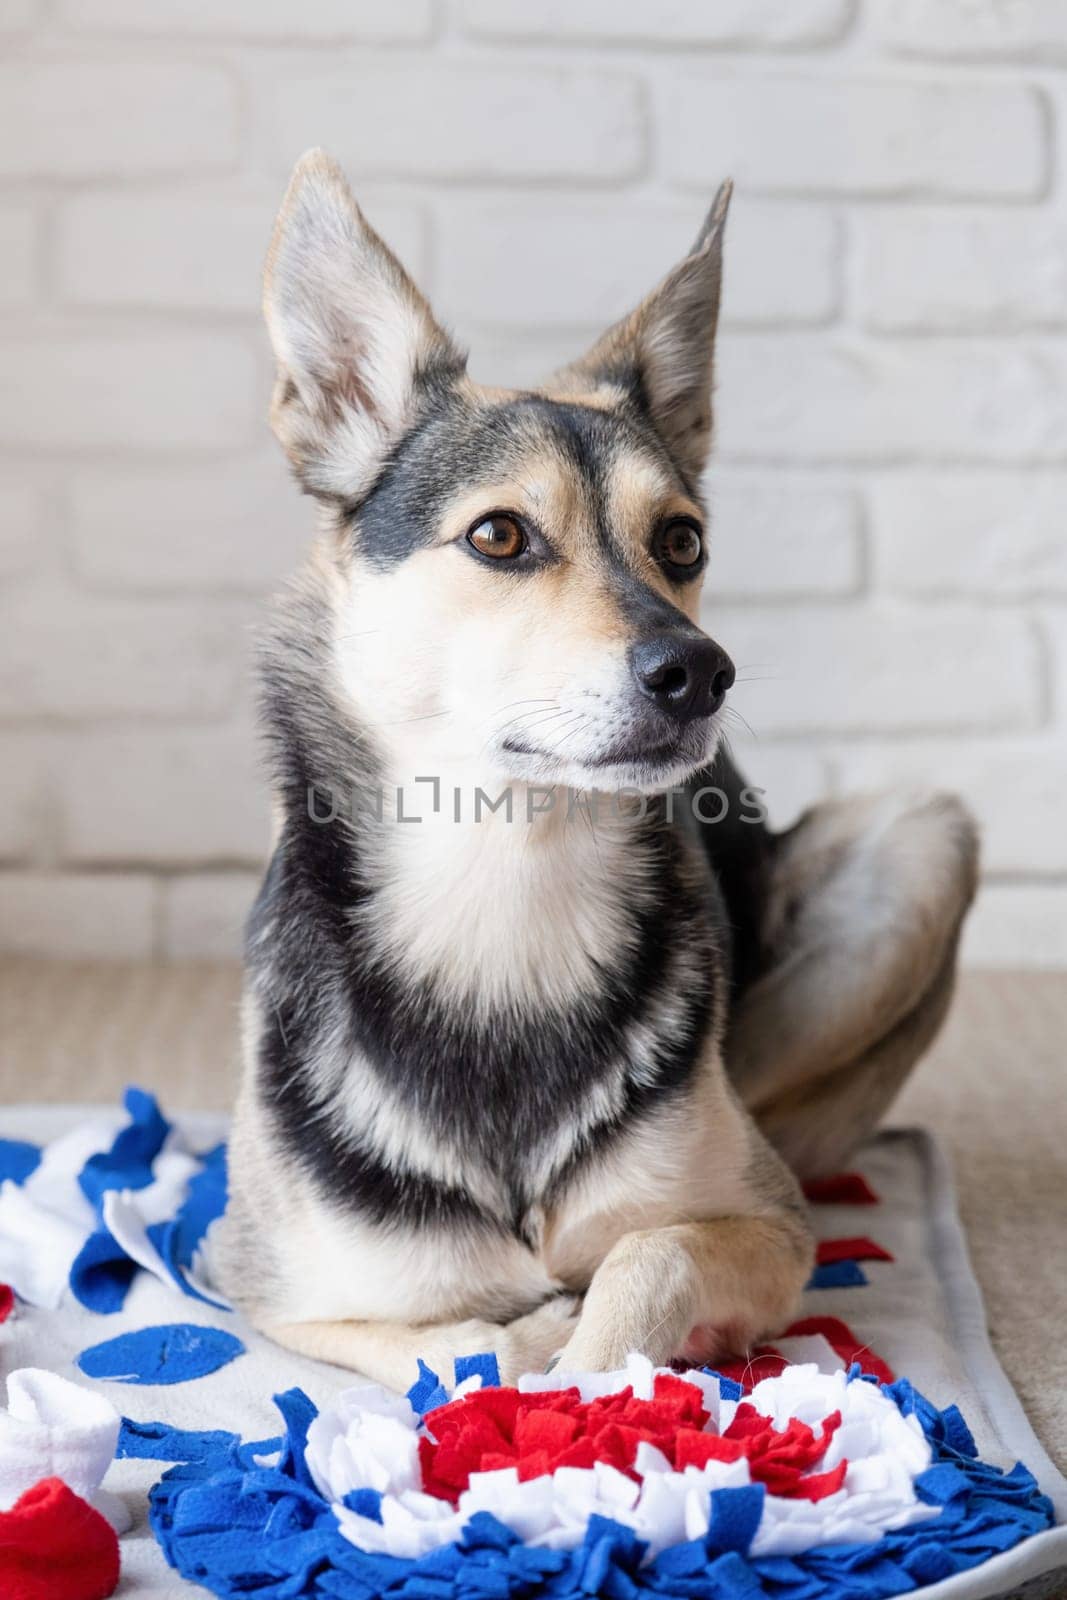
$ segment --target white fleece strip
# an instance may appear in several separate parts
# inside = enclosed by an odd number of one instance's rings
[[[37,1369],[21,1369],[10,1374],[7,1381],[8,1407],[0,1410],[0,1511],[9,1510],[24,1492],[45,1478],[58,1477],[75,1493],[99,1509],[121,1534],[131,1525],[125,1502],[101,1489],[102,1480],[114,1458],[120,1426],[120,1415],[104,1396],[56,1374]]]

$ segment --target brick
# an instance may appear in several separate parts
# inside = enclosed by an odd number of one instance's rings
[[[536,200],[450,201],[442,207],[437,224],[435,302],[445,316],[490,325],[594,326],[607,324],[630,310],[691,247],[701,221],[699,204],[651,205],[626,198],[582,207]],[[728,224],[723,321],[739,325],[816,324],[829,320],[839,306],[836,220],[824,211],[741,200]],[[791,259],[788,273],[781,266],[785,255]]]
[[[59,15],[66,24],[75,28],[123,32],[234,38],[243,42],[287,40],[300,44],[332,40],[397,40],[414,41],[428,38],[432,32],[433,0],[403,0],[402,4],[385,5],[368,0],[318,0],[311,6],[294,8],[290,0],[258,0],[251,6],[244,0],[214,0],[210,6],[191,6],[184,0],[154,0],[150,8],[135,0],[60,0]]]
[[[538,385],[562,365],[580,356],[602,330],[592,327],[567,333],[526,330],[463,328],[463,342],[470,352],[469,371],[473,379],[482,384],[521,388]]]
[[[40,7],[40,0],[6,0],[0,11],[0,32],[12,33],[29,28],[39,15]]]
[[[36,587],[14,591],[6,607],[0,674],[0,716],[22,719],[45,715],[74,718],[132,715],[217,717],[233,703],[246,642],[232,608],[163,601],[109,602]]]
[[[43,508],[41,494],[29,483],[0,483],[0,581],[24,574],[32,566],[42,541]]]
[[[90,738],[72,740],[64,750],[59,781],[62,799],[61,853],[64,860],[85,865],[110,863],[163,865],[262,861],[270,844],[266,781],[259,771],[258,752],[250,728],[220,730],[210,729],[169,733],[148,729],[119,734],[96,733]]]
[[[921,596],[977,595],[1003,601],[1067,593],[1067,539],[1064,535],[1064,508],[1067,503],[1067,474],[1050,472],[957,474],[943,471],[886,476],[875,481],[870,501],[877,584],[890,591]]]
[[[977,3],[973,0],[939,0],[935,5],[926,0],[879,0],[879,4],[869,9],[873,27],[883,43],[901,54],[950,59],[1032,60],[1044,64],[1050,57],[1061,60],[1067,57],[1067,15],[1060,0],[1012,0],[1008,3]]]
[[[712,590],[703,609],[704,625],[732,656],[739,675],[730,702],[746,717],[757,738],[822,733],[858,734],[1025,727],[1035,724],[1041,708],[1041,681],[1036,638],[1022,618],[1000,613],[963,613],[953,610],[906,613],[881,609],[804,608],[730,609],[716,604]]]
[[[529,68],[501,71],[498,64],[477,65],[445,59],[399,63],[390,57],[340,73],[287,75],[279,87],[272,119],[281,158],[290,163],[309,145],[323,144],[345,163],[350,173],[422,178],[609,180],[635,176],[646,155],[643,105],[637,79],[623,74]],[[418,116],[404,115],[404,107],[418,107]]]
[[[1047,170],[1041,98],[1029,88],[1005,84],[866,79],[722,77],[706,72],[696,75],[671,74],[662,85],[656,114],[664,172],[673,180],[706,190],[711,158],[717,170],[731,173],[742,190],[828,194],[1033,198],[1043,190]]]
[[[260,386],[260,370],[249,342],[237,334],[184,331],[170,335],[154,333],[72,334],[68,337],[12,338],[5,343],[5,359],[0,371],[0,431],[12,446],[50,449],[219,450],[245,444],[262,415],[266,397]]]
[[[244,313],[259,318],[262,293],[263,263],[280,197],[276,190],[253,197],[219,191],[85,193],[74,198],[62,209],[57,230],[59,295],[74,305],[132,307]],[[365,206],[371,220],[417,275],[424,268],[425,254],[421,213],[411,206],[372,201]]]
[[[1045,214],[1006,217],[955,211],[892,210],[869,212],[856,219],[858,252],[856,276],[858,311],[868,326],[880,331],[1008,331],[1067,326],[1067,245],[1061,220]]]
[[[965,926],[962,947],[962,960],[966,966],[988,968],[1018,968],[1056,970],[1067,968],[1067,885],[1035,885],[987,884],[982,889]]]
[[[288,477],[281,450],[183,470],[158,466],[140,469],[85,471],[74,475],[69,488],[71,550],[77,573],[92,586],[171,594],[181,591],[264,593],[295,568],[305,553],[315,524],[312,508]]]
[[[136,62],[52,61],[10,63],[0,67],[0,177],[77,178],[164,172],[180,173],[221,168],[234,162],[237,148],[236,91],[226,73],[213,65],[141,61]]]
[[[155,885],[146,875],[78,875],[12,871],[0,873],[0,945],[7,953],[61,959],[129,959],[150,957],[154,947]]]
[[[460,0],[459,19],[466,31],[482,37],[538,41],[586,41],[594,43],[650,43],[656,45],[699,44],[732,48],[775,49],[817,46],[835,41],[847,28],[852,10],[847,0],[718,0],[712,7],[701,0],[673,0],[654,9],[618,4],[616,0],[546,0],[534,7],[521,0]]]
[[[1053,342],[931,340],[897,343],[833,342],[800,334],[776,337],[732,334],[723,338],[718,355],[718,438],[721,455],[748,459],[893,462],[913,455],[983,462],[1067,460],[1067,345]]]
[[[258,313],[262,294],[262,265],[278,199],[200,198],[179,190],[172,194],[88,193],[75,197],[62,211],[57,229],[58,287],[61,297],[74,305],[165,308]]]
[[[857,590],[862,577],[861,510],[857,495],[851,490],[809,483],[789,475],[784,478],[719,471],[713,467],[708,484],[711,538],[707,590],[714,599],[765,598],[791,599],[811,595],[849,595]]]
[[[242,951],[244,924],[258,891],[260,879],[257,875],[233,872],[182,875],[169,880],[164,887],[162,940],[164,953],[168,958],[217,961],[238,959]]]
[[[1067,874],[1067,830],[1063,826],[1063,795],[1067,786],[1067,751],[1053,734],[1026,739],[1002,738],[994,726],[977,742],[938,738],[936,742],[909,742],[842,748],[835,761],[843,789],[878,789],[895,786],[946,789],[962,795],[974,814],[981,829],[983,869],[993,874]]]
[[[0,208],[0,308],[6,311],[20,309],[31,304],[36,297],[36,221],[31,207],[5,203]]]

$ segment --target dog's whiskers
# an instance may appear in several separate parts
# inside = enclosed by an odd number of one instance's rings
[[[436,712],[424,714],[398,720],[383,725],[389,727],[396,727],[453,715],[452,711],[447,709]]]
[[[744,667],[737,667],[735,674],[735,683],[755,683],[780,681],[782,674],[773,669],[773,664],[763,663],[752,663]]]
[[[729,717],[742,724],[755,741],[759,743],[759,736],[748,721],[741,712],[734,707],[726,704],[722,709],[721,714],[724,717]]]
[[[533,700],[524,703],[546,706],[550,708],[547,712],[541,711],[524,712],[491,729],[481,747],[481,753],[484,754],[491,742],[496,739],[503,739],[518,729],[538,725],[544,718],[562,714],[563,710],[557,703],[549,700]],[[537,723],[530,722],[532,718],[537,718]],[[515,702],[515,704],[522,704],[525,702]]]

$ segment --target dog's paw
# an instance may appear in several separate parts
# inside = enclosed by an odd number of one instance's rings
[[[574,1296],[562,1295],[555,1297],[533,1311],[500,1329],[496,1349],[501,1380],[505,1384],[513,1384],[521,1374],[544,1372],[568,1343],[578,1326],[581,1300]]]
[[[580,1372],[608,1372],[622,1369],[629,1351],[621,1340],[609,1338],[589,1338],[579,1327],[572,1338],[561,1351],[555,1364],[561,1373]]]
[[[678,1352],[675,1347],[678,1341],[665,1319],[652,1327],[625,1326],[622,1315],[607,1322],[602,1320],[596,1307],[587,1307],[584,1315],[580,1317],[571,1339],[560,1353],[558,1367],[561,1372],[610,1372],[622,1369],[629,1354],[637,1352],[647,1356],[655,1366],[666,1366]]]

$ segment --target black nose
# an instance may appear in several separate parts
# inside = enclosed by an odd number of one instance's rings
[[[664,633],[634,644],[630,651],[630,664],[638,689],[663,711],[682,721],[710,715],[719,708],[735,678],[734,666],[723,650],[710,638],[676,633]]]

